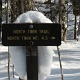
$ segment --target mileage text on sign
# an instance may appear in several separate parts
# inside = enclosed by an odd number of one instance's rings
[[[7,40],[46,40],[55,39],[55,37],[53,36],[49,37],[47,36],[50,32],[48,31],[50,30],[14,30],[12,31],[14,35],[15,33],[16,35],[19,34],[27,34],[27,36],[9,36],[8,35]],[[35,36],[33,35],[33,36],[29,34],[45,34],[45,35],[40,37],[41,36]],[[46,35],[46,34],[47,34],[47,35]]]

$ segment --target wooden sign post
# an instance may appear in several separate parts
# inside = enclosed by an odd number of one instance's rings
[[[38,51],[37,46],[26,46],[26,50],[28,50],[27,53],[27,57],[26,55],[27,59],[26,57],[27,61],[26,59],[27,64],[26,62],[27,66],[27,79],[30,80],[38,80]]]
[[[38,80],[38,47],[36,46],[59,46],[61,43],[61,26],[60,24],[46,23],[36,23],[38,24],[32,23],[20,23],[16,24],[3,24],[2,27],[2,44],[5,46],[26,46],[26,56],[27,54],[26,59],[26,66],[27,64],[26,68],[27,74],[27,79],[30,80]]]

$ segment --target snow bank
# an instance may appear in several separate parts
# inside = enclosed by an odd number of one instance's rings
[[[51,47],[49,46],[38,46],[38,52],[39,58],[38,56],[39,62],[39,69],[38,76],[38,80],[45,80],[48,75],[49,75],[51,71],[51,67],[52,61],[53,57],[52,59],[53,55],[52,54],[54,53]],[[26,77],[27,79],[26,74],[27,74],[26,71],[26,47],[24,46],[10,46],[9,49],[11,56],[12,61],[15,67],[15,70],[22,79]],[[15,22],[16,23],[52,23],[52,21],[44,16],[41,12],[35,11],[29,11],[25,13],[24,13],[17,18]]]

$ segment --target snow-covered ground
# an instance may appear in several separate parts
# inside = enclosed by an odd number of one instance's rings
[[[78,42],[74,40],[68,40],[67,43],[62,43],[60,47],[59,45],[62,61],[63,73],[65,74],[63,74],[64,76],[64,80],[80,80],[80,39]],[[1,45],[1,41],[0,44],[0,80],[8,80],[8,47],[4,46]],[[53,48],[55,53],[55,56],[53,53],[53,61],[51,73],[47,78],[46,80],[61,80],[61,76],[60,71],[59,62],[58,58],[57,47],[54,46]],[[17,73],[15,71],[14,74],[14,79],[13,77],[12,62],[10,64],[10,76],[11,80],[18,80],[19,77]],[[73,19],[73,20],[75,19],[70,16],[72,15],[69,15],[71,20]],[[72,21],[71,23],[68,24],[72,25]],[[73,27],[70,27],[70,29],[72,28],[73,30]],[[72,38],[70,35],[69,36]],[[43,0],[45,1],[47,0]]]
[[[60,47],[61,56],[62,60],[63,71],[64,75],[63,73],[64,77],[64,80],[80,80],[80,41],[78,42],[74,40],[69,41],[71,40],[67,41],[67,43],[63,43]],[[60,67],[59,66],[58,55],[56,49],[55,47],[55,49],[56,54],[57,55],[53,56],[53,61],[51,74],[48,78],[47,80],[61,80]]]
[[[62,64],[63,70],[64,80],[80,80],[80,40],[78,41],[72,40],[68,40],[67,43],[62,43],[60,47],[59,45],[62,62]],[[6,46],[2,46],[0,41],[0,80],[8,80],[8,71],[7,73],[8,65],[8,47]],[[54,48],[55,54],[55,56],[53,53],[53,61],[51,73],[47,78],[46,80],[61,80],[60,68],[59,63],[58,57],[57,48],[56,46],[52,47]],[[15,71],[14,78],[12,78],[13,76],[12,63],[10,63],[10,74],[11,80],[18,80],[18,76],[16,72]]]

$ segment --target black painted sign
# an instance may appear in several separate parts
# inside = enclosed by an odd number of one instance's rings
[[[20,23],[16,24],[16,23],[14,24],[3,24],[2,27],[2,44],[5,46],[32,46],[30,45],[39,46],[59,46],[61,43],[61,26],[60,24],[48,23]]]

